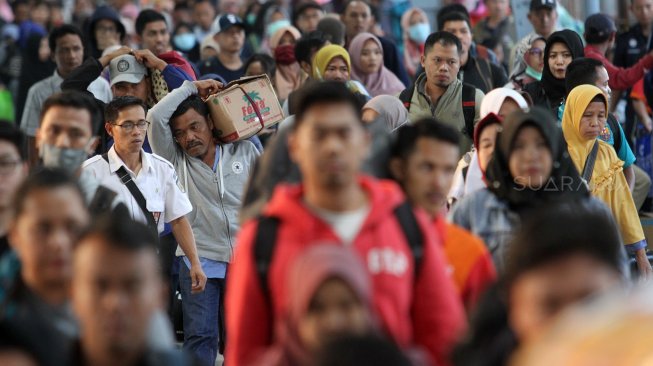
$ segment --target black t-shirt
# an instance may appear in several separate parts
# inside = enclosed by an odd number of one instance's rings
[[[213,73],[219,75],[223,77],[227,83],[240,78],[244,76],[245,72],[244,65],[240,68],[236,70],[232,70],[225,67],[216,56],[212,58],[204,62],[199,65],[200,73],[202,75]]]

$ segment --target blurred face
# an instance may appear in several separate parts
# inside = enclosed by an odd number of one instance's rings
[[[94,149],[93,143],[90,141],[94,139],[95,134],[92,130],[92,124],[90,112],[85,109],[79,109],[71,107],[61,106],[54,106],[49,108],[41,120],[39,128],[36,133],[36,140],[37,148],[42,149],[44,144],[55,146],[60,148],[81,149],[87,149],[87,153],[90,155]]]
[[[194,157],[203,158],[209,152],[214,153],[215,149],[215,145],[212,134],[213,126],[211,122],[192,108],[190,108],[183,114],[175,118],[172,122],[173,135],[176,141],[184,150],[188,154]]]
[[[72,253],[74,241],[89,221],[89,216],[81,194],[69,185],[55,188],[43,188],[32,191],[25,200],[22,212],[15,218],[10,228],[9,237],[12,248],[16,251],[21,263],[21,275],[28,287],[39,293],[49,291],[53,288],[59,288],[67,286],[71,278]]]
[[[265,73],[265,70],[261,62],[256,61],[249,64],[246,70],[246,76],[261,75]]]
[[[420,12],[414,11],[411,15],[409,19],[409,25],[411,26],[417,24],[423,23],[427,23],[428,21],[424,15]]]
[[[225,1],[220,1],[218,5],[219,6],[220,14],[241,14],[241,9],[244,3],[240,0],[223,0]]]
[[[650,26],[653,22],[653,0],[633,0],[631,3],[631,10],[636,19],[637,19],[638,23],[644,26]]]
[[[552,169],[553,161],[550,150],[545,140],[538,129],[532,126],[524,126],[517,134],[515,138],[509,160],[509,169],[515,183],[525,188],[536,190],[542,187],[550,177]]]
[[[215,35],[215,39],[219,46],[221,51],[224,51],[230,53],[235,53],[240,52],[244,44],[245,34],[244,29],[238,26],[232,26],[226,30]]]
[[[334,57],[329,63],[326,68],[324,76],[324,80],[329,81],[334,81],[345,82],[351,79],[350,77],[348,65],[342,57]]]
[[[306,185],[328,190],[337,190],[355,183],[361,165],[368,152],[369,144],[369,137],[358,119],[357,113],[350,105],[343,103],[327,103],[313,105],[304,115],[300,124],[289,139],[289,149],[292,159],[298,164]]]
[[[326,281],[320,286],[311,300],[307,313],[300,321],[298,325],[298,333],[304,346],[313,351],[317,350],[327,342],[344,334],[362,335],[368,331],[370,322],[368,312],[356,295],[346,283],[336,277]]]
[[[0,353],[0,364],[10,366],[38,366],[38,362],[29,354],[19,349],[3,349]]]
[[[455,35],[459,39],[462,44],[463,48],[463,54],[467,54],[471,46],[472,40],[472,36],[471,31],[467,22],[463,21],[447,21],[444,25],[443,30],[451,33]]]
[[[33,21],[41,25],[47,25],[48,22],[50,17],[50,11],[48,6],[44,4],[34,7],[31,11],[30,16],[32,20]]]
[[[567,66],[571,63],[573,59],[572,54],[568,47],[563,43],[554,43],[551,48],[548,60],[548,64],[551,71],[554,77],[558,79],[564,79],[566,74],[566,70]]]
[[[609,86],[609,75],[605,67],[601,66],[602,67],[597,67],[597,78],[595,84],[604,94],[610,98],[611,96],[611,89]]]
[[[142,47],[151,51],[155,56],[170,50],[170,36],[165,21],[157,21],[146,24],[142,36]]]
[[[591,102],[586,109],[582,116],[580,123],[580,133],[583,138],[587,140],[595,140],[604,127],[607,119],[606,112],[606,105],[602,102]]]
[[[105,240],[96,236],[84,239],[75,253],[74,262],[74,277],[72,289],[73,307],[80,323],[84,351],[91,354],[116,357],[122,354],[137,352],[145,346],[148,326],[154,312],[162,307],[163,289],[158,270],[157,256],[154,252],[146,249],[130,251],[107,244]]]
[[[493,153],[495,149],[497,135],[500,128],[500,125],[496,123],[485,127],[482,131],[479,138],[478,157],[481,170],[485,172]]]
[[[51,51],[48,44],[48,40],[47,37],[45,37],[41,39],[41,40],[38,52],[40,61],[43,62],[47,61],[50,57],[51,53]]]
[[[378,72],[383,66],[383,55],[382,50],[378,43],[371,39],[370,39],[365,42],[361,51],[361,71],[366,74],[373,74]]]
[[[289,32],[285,32],[283,36],[281,38],[279,42],[278,46],[291,45],[295,45],[296,41],[292,34]]]
[[[515,111],[520,109],[519,105],[511,98],[506,98],[502,104],[501,108],[499,109],[498,116],[502,118],[503,119]]]
[[[317,26],[320,20],[324,17],[324,13],[321,9],[310,8],[301,13],[297,18],[296,23],[299,30],[304,34],[317,30]]]
[[[19,151],[14,144],[6,140],[0,140],[0,209],[5,210],[9,208],[13,197],[17,188],[21,184],[28,172],[26,163],[22,161]]]
[[[195,4],[193,8],[193,17],[194,23],[198,24],[203,30],[209,30],[214,19],[216,15],[215,13],[215,9],[210,2],[206,1],[202,1]]]
[[[63,77],[67,76],[70,72],[82,64],[84,53],[84,49],[81,40],[78,35],[70,34],[66,34],[66,35],[56,40],[56,46],[54,52],[54,58],[58,71],[61,75]]]
[[[371,28],[373,21],[370,9],[365,3],[357,1],[350,3],[341,19],[345,25],[347,38],[351,39],[362,32],[366,32]]]
[[[511,327],[516,333],[521,342],[537,336],[548,325],[554,320],[555,316],[571,305],[603,292],[618,284],[620,280],[619,273],[606,265],[584,254],[577,253],[535,268],[519,277],[512,286],[509,295],[510,320]]]
[[[496,18],[503,18],[508,15],[509,5],[509,0],[486,0],[485,3],[488,10],[489,16]]]
[[[118,45],[120,42],[118,30],[115,23],[111,20],[105,19],[100,19],[96,24],[94,29],[94,33],[97,44],[99,49],[103,50],[109,47],[114,45]]]
[[[446,88],[456,79],[460,66],[460,57],[456,45],[451,45],[443,46],[438,41],[427,54],[422,56],[422,66],[424,67],[427,77],[428,83],[439,88]]]
[[[145,123],[145,112],[143,108],[139,106],[130,106],[123,109],[118,113],[118,118],[114,121],[108,121],[105,125],[108,134],[114,138],[114,144],[116,151],[120,154],[135,154],[140,153],[145,137],[147,129],[147,123]],[[137,124],[142,124],[142,127],[138,127]]]
[[[533,26],[535,32],[540,35],[546,38],[547,37],[554,32],[558,17],[557,10],[546,8],[542,8],[528,13],[528,18]]]
[[[530,49],[526,52],[526,61],[529,66],[539,72],[542,72],[544,65],[544,51],[546,44],[543,40],[538,40],[533,42]]]
[[[406,160],[394,160],[392,165],[398,164],[402,166],[393,166],[394,175],[398,178],[410,201],[420,206],[433,216],[437,215],[444,207],[447,201],[447,195],[450,189],[459,158],[459,146],[431,138],[422,137],[417,140],[413,151]]]
[[[122,96],[133,96],[138,98],[144,101],[147,101],[150,93],[150,80],[148,76],[144,76],[142,80],[138,83],[134,84],[126,82],[121,82],[114,84],[111,88],[114,98]]]

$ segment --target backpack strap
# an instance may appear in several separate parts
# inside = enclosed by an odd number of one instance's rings
[[[618,153],[622,145],[621,133],[621,129],[618,121],[615,115],[609,112],[608,116],[607,121],[612,133],[614,142],[613,144],[614,150]]]
[[[591,151],[586,160],[582,174],[582,178],[588,185],[591,180],[593,172],[594,167],[598,153],[599,145],[598,139],[594,144]]]
[[[410,111],[411,104],[415,88],[415,83],[412,83],[410,87],[405,89],[400,93],[398,97],[408,112],[409,111]]]
[[[415,281],[420,270],[423,257],[423,235],[413,211],[412,207],[408,201],[405,201],[394,210],[394,214],[397,220],[400,225],[409,245],[414,261]]]
[[[276,243],[279,224],[279,218],[268,216],[259,216],[258,221],[257,229],[254,240],[254,247],[253,254],[260,285],[267,305],[269,319],[273,320],[272,299],[269,286],[268,274]],[[274,326],[271,323],[270,328],[269,338],[271,341]]]
[[[476,102],[475,100],[476,92],[476,88],[471,85],[463,83],[462,88],[462,107],[465,124],[462,132],[470,138],[473,139],[474,131],[474,123]]]

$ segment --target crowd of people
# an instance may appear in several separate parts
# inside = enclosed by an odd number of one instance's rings
[[[649,282],[653,277],[642,220],[651,209],[653,156],[641,153],[640,141],[651,143],[653,90],[653,0],[628,0],[637,23],[620,35],[613,17],[599,13],[586,17],[582,28],[556,0],[531,0],[527,15],[534,32],[518,40],[509,0],[482,0],[469,5],[448,1],[431,17],[408,1],[352,0],[247,1],[239,0],[109,1],[0,0],[0,365],[198,365],[483,365],[596,364],[596,360],[627,358],[632,365],[653,358],[643,327],[653,319]],[[267,76],[285,118],[279,123],[226,143],[208,99],[244,76]]]

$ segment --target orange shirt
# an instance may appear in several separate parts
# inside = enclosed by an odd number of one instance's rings
[[[447,222],[441,216],[435,220],[435,224],[445,235],[443,243],[446,257],[450,265],[449,272],[459,293],[468,313],[472,310],[484,292],[490,285],[496,281],[497,275],[490,255],[482,240],[461,227]]]

